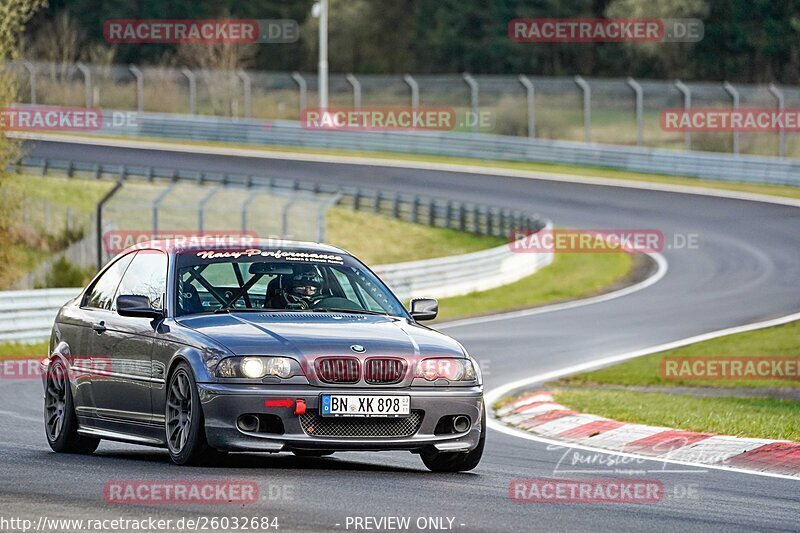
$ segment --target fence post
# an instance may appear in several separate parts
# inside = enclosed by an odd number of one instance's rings
[[[536,138],[535,129],[535,91],[534,86],[527,76],[521,74],[519,76],[519,80],[526,90],[527,106],[527,117],[528,121],[527,132],[529,138]]]
[[[583,97],[584,136],[585,142],[590,144],[591,140],[591,89],[588,83],[580,76],[576,75],[574,79],[575,82],[582,91]]]
[[[769,88],[770,92],[776,99],[778,110],[782,117],[785,107],[785,101],[783,93],[774,83],[770,83]],[[786,131],[782,120],[780,120],[781,126],[779,133],[779,157],[786,157]]]
[[[414,223],[418,222],[419,214],[420,198],[416,194],[413,198],[411,214],[411,222]]]
[[[186,67],[182,67],[181,71],[188,80],[189,84],[189,100],[190,114],[195,116],[196,112],[196,75],[191,70]]]
[[[93,101],[92,85],[91,72],[88,66],[81,62],[77,62],[76,67],[80,70],[82,74],[84,79],[85,99],[85,107],[88,108],[92,107]]]
[[[404,74],[404,80],[409,87],[411,92],[411,106],[413,110],[418,110],[420,103],[419,86],[415,79],[409,74]]]
[[[254,202],[261,193],[258,191],[251,191],[250,195],[243,205],[242,207],[241,224],[241,229],[242,233],[247,232],[248,228],[248,216],[250,204]]]
[[[96,209],[96,235],[97,257],[97,270],[99,271],[103,265],[103,252],[102,248],[103,240],[103,220],[102,215],[104,206],[123,186],[124,181],[120,178],[116,183],[113,188],[104,195],[99,202]]]
[[[242,81],[243,85],[244,105],[244,117],[249,119],[252,115],[252,85],[251,78],[244,70],[240,69],[237,73],[238,78]]]
[[[198,232],[202,233],[204,230],[204,213],[207,203],[211,200],[213,196],[217,194],[221,188],[219,187],[215,187],[204,197],[200,200],[198,207]]]
[[[355,110],[361,110],[362,94],[362,90],[361,85],[357,78],[352,74],[347,74],[346,79],[352,87],[353,91],[353,103]]]
[[[289,211],[293,204],[296,202],[297,198],[290,198],[283,207],[282,212],[282,222],[281,237],[285,239],[288,235],[289,221]]]
[[[691,111],[691,91],[689,87],[680,80],[675,80],[675,87],[682,93],[684,101],[684,112],[688,115]],[[688,127],[684,133],[684,138],[685,148],[687,151],[691,151],[691,129]]]
[[[36,98],[37,94],[36,87],[36,67],[29,61],[22,61],[23,66],[25,67],[29,74],[30,96],[30,103],[35,106],[36,103]]]
[[[152,212],[152,220],[153,236],[157,235],[158,231],[158,211],[163,200],[171,193],[177,183],[173,182],[161,193],[160,193],[153,203]]]
[[[643,146],[644,142],[643,135],[643,90],[640,84],[631,77],[627,78],[627,84],[632,88],[635,94],[635,111],[637,126],[637,146]]]
[[[307,106],[307,82],[300,73],[295,71],[291,75],[292,79],[297,83],[299,91],[300,113],[301,117]]]
[[[396,192],[393,194],[392,205],[392,217],[396,219],[399,218],[400,195],[400,194]]]
[[[141,113],[144,109],[144,81],[143,74],[139,68],[135,65],[131,64],[129,67],[130,72],[135,76],[136,80],[137,111]]]
[[[732,109],[735,114],[738,111],[740,103],[740,98],[739,93],[733,85],[726,81],[722,84],[724,89],[731,96],[732,100]],[[733,134],[733,153],[738,156],[740,152],[740,135],[738,129],[734,129]]]
[[[468,73],[463,73],[462,76],[464,80],[470,89],[470,104],[472,117],[471,118],[471,129],[472,133],[477,133],[478,125],[478,110],[479,90],[479,86],[476,80]]]
[[[325,216],[328,210],[340,200],[343,195],[338,192],[326,201],[321,203],[317,216],[317,242],[324,243],[325,235]]]

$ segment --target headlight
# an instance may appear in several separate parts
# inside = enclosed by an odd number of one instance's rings
[[[434,381],[438,379],[446,379],[450,381],[476,381],[476,372],[472,363],[469,359],[449,358],[430,358],[418,362],[416,368],[415,377],[419,378],[423,378],[428,381]]]
[[[254,357],[232,357],[222,360],[217,367],[216,374],[219,377],[230,378],[240,378],[259,379],[268,376],[276,376],[284,379],[303,374],[299,363],[293,359],[284,357]]]

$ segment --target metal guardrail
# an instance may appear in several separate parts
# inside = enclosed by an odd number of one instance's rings
[[[509,244],[503,245],[492,249],[455,256],[395,264],[378,266],[374,270],[403,302],[413,297],[424,296],[440,298],[461,295],[476,291],[486,290],[510,283],[532,274],[552,262],[552,254],[513,253]],[[48,339],[58,309],[67,301],[79,294],[79,288],[0,292],[0,342],[36,342]]]
[[[598,167],[646,173],[693,177],[713,180],[792,185],[800,185],[800,160],[748,155],[735,155],[713,152],[681,152],[662,149],[534,139],[500,135],[423,131],[340,131],[304,129],[299,122],[232,119],[220,117],[140,113],[136,125],[123,128],[105,127],[96,133],[103,135],[219,142],[261,146],[285,146],[415,154],[512,161],[538,162]]]

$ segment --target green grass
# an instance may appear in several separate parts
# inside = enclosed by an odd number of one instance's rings
[[[660,369],[661,360],[665,357],[774,357],[783,356],[800,357],[800,321],[779,326],[722,337],[667,351],[636,358],[613,366],[564,378],[561,383],[574,386],[598,384],[605,385],[646,386],[689,386],[722,387],[800,387],[800,380],[785,379],[781,380],[666,380],[661,376]]]
[[[440,320],[446,320],[510,310],[528,308],[550,303],[589,296],[618,281],[630,272],[632,264],[631,255],[622,253],[572,253],[556,255],[551,265],[534,274],[514,283],[493,289],[440,300]]]
[[[466,233],[451,229],[435,228],[399,220],[386,216],[340,208],[334,208],[328,214],[326,225],[326,242],[343,248],[369,265],[386,264],[463,254],[483,250],[501,245],[507,242],[505,238],[483,236]]]
[[[653,183],[658,183],[762,194],[796,199],[800,198],[800,187],[763,184],[733,183],[709,180],[702,180],[690,177],[679,177],[657,174],[648,174],[595,167],[528,162],[503,161],[426,155],[404,154],[389,152],[368,152],[349,150],[310,148],[303,148],[291,146],[257,146],[228,143],[184,140],[170,140],[159,138],[137,138],[136,140],[155,142],[166,144],[181,144],[238,148],[276,152],[284,152],[304,154],[318,154],[391,159],[405,161],[416,161],[474,166],[481,168],[498,168],[577,176],[584,178],[606,178]],[[119,139],[129,139],[124,136]]]
[[[9,174],[7,177],[12,187],[19,191],[26,200],[31,202],[40,201],[46,201],[54,206],[61,205],[71,207],[75,213],[86,214],[94,213],[97,204],[106,192],[112,188],[114,183],[108,180],[67,179],[61,177]]]
[[[573,390],[556,390],[553,395],[556,401],[577,410],[618,420],[700,432],[708,432],[745,437],[777,439],[800,441],[800,409],[796,401],[762,398],[704,398],[653,393],[621,391]]]
[[[0,359],[36,358],[40,357],[43,358],[47,356],[49,341],[41,341],[43,342],[29,344],[11,343],[0,344]]]

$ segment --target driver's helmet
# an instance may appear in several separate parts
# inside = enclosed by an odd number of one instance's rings
[[[323,282],[323,278],[314,270],[307,270],[307,271],[294,274],[289,277],[287,285],[284,288],[284,292],[289,303],[304,303],[306,306],[320,296]]]

